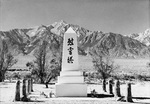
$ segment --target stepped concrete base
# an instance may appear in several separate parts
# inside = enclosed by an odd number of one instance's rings
[[[61,71],[60,74],[60,76],[69,76],[67,75],[72,76],[83,76],[83,72],[79,71]]]
[[[67,84],[58,84],[58,82],[55,86],[55,89],[56,97],[86,97],[87,95],[87,85],[85,84],[69,84],[71,83]]]
[[[71,84],[75,83],[73,84],[79,83],[83,84],[84,82],[84,77],[82,76],[65,76],[63,77],[59,76],[58,79],[58,83],[73,83]]]

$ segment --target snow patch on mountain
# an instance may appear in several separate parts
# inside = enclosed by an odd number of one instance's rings
[[[130,37],[139,41],[144,44],[148,46],[150,45],[150,28],[146,29],[144,32],[140,33],[137,33],[129,35],[129,37]]]

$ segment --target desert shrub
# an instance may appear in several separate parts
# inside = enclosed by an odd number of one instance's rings
[[[28,75],[32,72],[28,71],[7,71],[5,77],[7,77],[5,78],[9,80],[12,79],[18,79],[16,78],[21,79],[22,79],[26,77],[26,75]]]
[[[31,78],[31,74],[29,73],[25,75],[24,78],[24,79],[28,79]]]
[[[16,72],[6,72],[5,78],[9,80],[12,79],[21,79],[22,77],[20,73],[15,71]]]
[[[97,83],[97,73],[95,72],[88,72],[90,73],[86,72],[88,73],[84,74],[85,82],[89,84],[90,82],[90,84],[95,83]]]
[[[18,73],[14,73],[14,75],[12,77],[16,79],[20,79],[21,77],[22,76]]]
[[[142,75],[136,74],[134,76],[136,80],[142,81],[146,81],[147,80],[147,76],[146,75]]]
[[[135,79],[135,77],[131,75],[127,74],[121,74],[117,76],[118,79],[125,80],[131,80]]]

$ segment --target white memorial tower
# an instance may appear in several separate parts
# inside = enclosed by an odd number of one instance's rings
[[[80,71],[78,60],[78,54],[77,39],[77,35],[74,30],[70,27],[66,32],[64,35],[63,45],[63,49],[62,64],[62,68],[60,74],[60,76],[58,78],[58,83],[56,83],[55,88],[56,93],[56,97],[83,97],[87,96],[87,86],[84,82],[83,72]]]

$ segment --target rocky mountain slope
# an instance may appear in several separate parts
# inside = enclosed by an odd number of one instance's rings
[[[144,32],[140,33],[135,33],[128,36],[139,41],[148,46],[150,45],[150,27],[148,30],[147,28]]]
[[[104,55],[109,55],[112,57],[127,57],[125,58],[147,57],[150,55],[150,51],[149,47],[134,38],[134,35],[130,37],[124,36],[120,34],[112,33],[104,33],[101,31],[91,31],[77,25],[69,24],[63,21],[59,21],[61,22],[56,22],[48,26],[44,26],[44,25],[38,27],[26,29],[15,29],[8,31],[0,31],[0,43],[2,40],[6,41],[11,51],[12,52],[16,54],[22,53],[27,54],[31,53],[35,48],[41,45],[43,41],[45,41],[51,46],[53,45],[54,48],[60,48],[61,45],[62,47],[63,36],[66,30],[70,27],[72,27],[76,32],[78,36],[78,44],[79,54],[83,55],[92,54],[98,54],[100,53]]]

